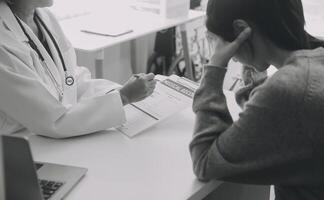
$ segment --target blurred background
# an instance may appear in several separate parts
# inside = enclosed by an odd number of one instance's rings
[[[159,73],[159,71],[154,71],[152,64],[148,63],[154,57],[154,53],[159,46],[155,46],[156,38],[156,33],[137,38],[134,42],[136,62],[131,64],[130,55],[131,42],[126,42],[109,48],[105,50],[104,73],[104,78],[110,79],[119,83],[123,83],[131,74],[131,68],[135,69],[135,73],[147,72],[151,66],[151,71]],[[111,12],[116,13],[117,16],[123,16],[124,20],[127,20],[127,14],[129,9],[129,5],[139,0],[120,0],[116,1],[110,0],[54,0],[54,6],[50,8],[60,20],[64,20],[92,13]],[[188,39],[190,52],[197,80],[201,75],[201,68],[208,58],[208,45],[204,35],[205,29],[204,24],[204,20],[197,20],[187,25],[188,31]],[[303,0],[306,22],[306,29],[315,36],[324,36],[324,28],[323,24],[324,20],[324,0]],[[231,88],[235,82],[238,87],[240,84],[240,75],[241,71],[240,64],[232,62],[230,65],[230,69],[225,82],[225,88]],[[87,53],[77,52],[78,60],[78,64],[87,67],[94,73],[94,64],[95,56]],[[182,52],[182,44],[178,27],[175,31],[175,54],[178,55]],[[206,10],[208,0],[192,1],[196,10]],[[183,63],[179,62],[178,68],[184,68]],[[270,74],[274,73],[276,70],[273,68],[269,69]],[[96,23],[104,23],[104,19]],[[160,0],[149,0],[151,2]]]

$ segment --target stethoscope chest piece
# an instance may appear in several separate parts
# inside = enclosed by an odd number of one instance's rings
[[[73,77],[71,76],[67,76],[65,79],[65,84],[69,86],[73,86],[74,82],[75,82]]]

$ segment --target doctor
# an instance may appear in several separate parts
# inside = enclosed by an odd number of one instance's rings
[[[134,76],[122,87],[108,80],[99,80],[91,79],[89,71],[85,68],[77,66],[74,49],[64,35],[55,17],[47,10],[41,7],[47,7],[52,5],[52,0],[0,0],[0,132],[9,134],[26,128],[37,134],[55,138],[64,138],[87,134],[103,130],[120,125],[125,121],[123,106],[133,102],[142,100],[152,93],[156,84],[153,74]]]

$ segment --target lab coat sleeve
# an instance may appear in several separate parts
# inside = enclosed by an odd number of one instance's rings
[[[37,134],[55,138],[63,138],[77,136],[91,133],[103,130],[120,125],[125,121],[125,115],[121,111],[122,103],[118,92],[113,92],[108,95],[103,95],[92,98],[82,100],[70,107],[65,107],[57,100],[53,97],[39,79],[36,73],[29,69],[27,65],[15,55],[11,52],[0,46],[0,92],[1,96],[0,105],[1,110],[31,131]]]
[[[109,93],[117,89],[121,88],[121,85],[105,79],[93,79],[92,80],[90,71],[86,68],[85,67],[77,66],[75,69],[76,74],[77,86],[77,95],[78,101],[84,99],[93,98],[91,97],[100,96]],[[120,108],[121,112],[123,109],[121,106]]]

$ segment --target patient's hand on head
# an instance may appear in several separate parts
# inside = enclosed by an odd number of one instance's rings
[[[156,84],[156,80],[154,80],[155,76],[153,73],[149,73],[151,74],[137,74],[132,76],[124,85],[120,90],[120,94],[122,99],[123,105],[125,105],[143,100],[152,94],[155,88]]]
[[[243,30],[239,33],[237,37],[234,41],[230,42],[225,41],[224,39],[208,31],[206,32],[206,36],[209,43],[210,52],[211,56],[209,64],[213,66],[223,67],[226,68],[230,60],[237,52],[244,42],[250,37],[252,29],[248,27]]]

